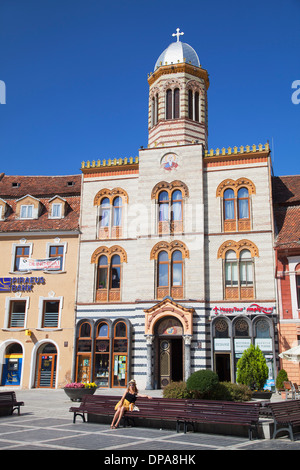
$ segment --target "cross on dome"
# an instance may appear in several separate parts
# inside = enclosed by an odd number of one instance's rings
[[[184,32],[180,32],[180,28],[177,28],[176,31],[177,32],[172,34],[173,38],[175,36],[177,36],[177,42],[179,42],[179,37],[182,35],[184,35]]]

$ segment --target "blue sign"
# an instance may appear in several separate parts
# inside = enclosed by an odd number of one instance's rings
[[[0,292],[10,292],[11,290],[11,278],[0,278]]]

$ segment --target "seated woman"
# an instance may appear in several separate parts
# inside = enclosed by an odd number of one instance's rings
[[[138,394],[138,391],[135,380],[131,380],[128,384],[128,386],[123,395],[120,401],[116,404],[115,408],[116,412],[113,418],[111,425],[112,430],[117,428],[122,417],[125,411],[134,411],[135,402],[138,397],[144,397],[149,399],[153,398],[151,396]]]

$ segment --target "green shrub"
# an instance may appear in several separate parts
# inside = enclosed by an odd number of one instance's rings
[[[163,389],[163,397],[165,398],[169,398],[184,399],[191,398],[191,394],[190,393],[187,389],[186,383],[182,381],[178,382],[172,382]]]
[[[227,396],[229,395],[229,401],[242,402],[246,401],[250,401],[252,397],[252,393],[250,389],[247,385],[228,382],[223,382],[219,384],[221,385],[225,388],[227,392]],[[223,397],[223,400],[228,400],[228,398]]]
[[[193,398],[202,399],[212,399],[213,392],[219,384],[219,379],[217,374],[211,370],[207,369],[208,370],[200,370],[193,373],[188,379],[186,383],[188,391],[192,393]]]
[[[278,373],[276,380],[276,386],[277,390],[283,390],[284,388],[283,382],[286,381],[288,381],[288,377],[287,372],[283,369],[281,369]]]
[[[245,350],[242,356],[237,363],[237,383],[248,385],[251,390],[257,389],[262,390],[268,378],[269,373],[268,368],[265,357],[262,352],[258,346],[256,348],[252,343],[249,348]]]

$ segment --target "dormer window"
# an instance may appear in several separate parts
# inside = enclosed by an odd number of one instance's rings
[[[0,221],[5,219],[6,214],[8,205],[7,205],[6,201],[0,198]]]
[[[62,204],[60,203],[53,203],[52,206],[52,210],[51,217],[54,218],[61,218],[62,216]]]
[[[20,216],[21,219],[32,219],[33,217],[33,212],[34,206],[32,205],[21,205],[21,209]]]
[[[64,218],[66,209],[66,204],[67,204],[66,200],[60,197],[60,196],[56,196],[49,201],[50,205],[49,210],[49,218],[54,219],[59,219]]]

